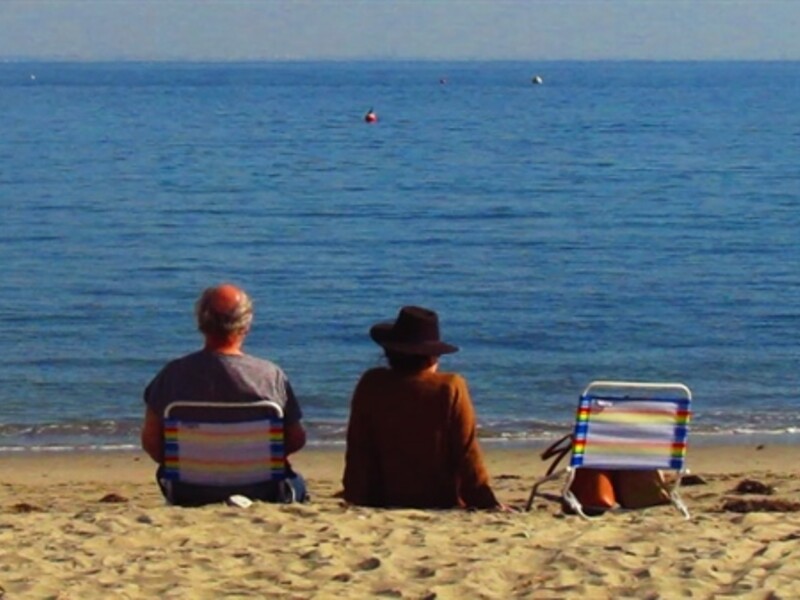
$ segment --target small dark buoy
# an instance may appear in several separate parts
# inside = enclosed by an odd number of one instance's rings
[[[364,121],[368,123],[372,123],[377,122],[378,118],[376,113],[374,112],[372,108],[370,108],[367,112],[364,117]]]
[[[532,83],[536,85],[540,85],[543,84],[543,79],[540,75],[536,75],[532,77]]]

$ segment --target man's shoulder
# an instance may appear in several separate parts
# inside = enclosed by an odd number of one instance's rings
[[[249,354],[243,354],[243,355],[236,357],[237,361],[250,368],[283,374],[283,369],[274,362],[268,359],[259,357]]]
[[[199,352],[194,352],[170,359],[164,364],[160,371],[162,373],[168,372],[182,367],[183,365],[190,364],[198,360],[197,355],[202,353],[198,351]]]
[[[220,354],[203,350],[199,350],[170,360],[165,366],[165,368],[172,368],[190,366],[208,365],[214,363],[226,363],[243,365],[249,367],[281,371],[281,368],[275,363],[267,359],[248,354],[234,355],[228,355]]]

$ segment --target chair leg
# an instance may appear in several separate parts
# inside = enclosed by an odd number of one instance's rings
[[[570,489],[576,474],[576,469],[571,467],[567,467],[568,476],[563,489],[562,494],[563,497],[572,510],[582,518],[586,520],[592,520],[585,513],[580,502]]]
[[[565,468],[557,471],[536,481],[533,486],[527,502],[525,507],[525,511],[528,512],[530,511],[537,491],[540,486],[545,483],[559,478],[568,470]]]
[[[163,473],[163,467],[159,467],[155,476],[157,484],[168,506],[174,504],[173,487],[172,481],[166,478]]]
[[[682,478],[688,471],[687,469],[683,469],[678,472],[674,483],[670,492],[670,498],[673,504],[683,515],[686,520],[692,519],[688,510],[679,493],[679,489]]]

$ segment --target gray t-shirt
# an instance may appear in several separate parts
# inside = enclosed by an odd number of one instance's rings
[[[215,402],[252,402],[263,400],[275,402],[283,408],[285,426],[297,423],[302,417],[302,412],[287,377],[280,367],[270,361],[247,355],[225,355],[206,350],[202,350],[169,362],[154,378],[145,389],[144,400],[148,407],[161,416],[166,406],[176,401]]]

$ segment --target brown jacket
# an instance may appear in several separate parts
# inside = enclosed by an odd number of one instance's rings
[[[476,436],[475,415],[466,382],[460,375],[440,373],[401,374],[386,368],[375,368],[366,372],[357,385],[352,400],[347,436],[346,462],[343,481],[345,500],[357,505],[429,508],[451,508],[457,506],[491,508],[499,505],[491,489]]]

